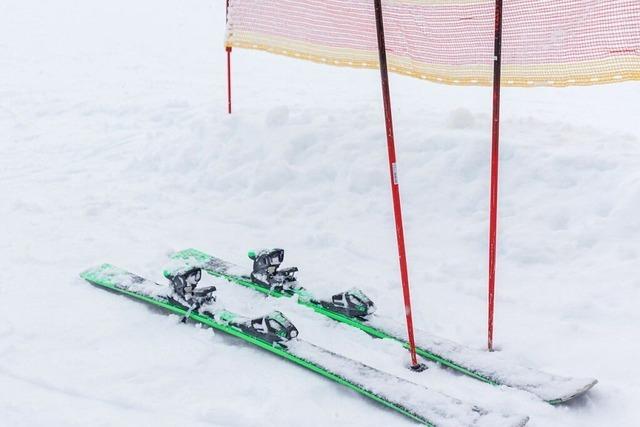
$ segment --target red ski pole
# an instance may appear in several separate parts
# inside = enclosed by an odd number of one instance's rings
[[[397,174],[396,157],[393,128],[388,75],[381,0],[374,0],[381,77],[387,139],[388,155],[395,223],[402,285],[410,353],[411,357],[411,369],[421,371],[425,369],[426,365],[418,363],[416,353],[413,326],[408,275],[401,208],[398,179]]]
[[[494,307],[497,231],[498,187],[499,145],[500,115],[501,64],[502,22],[502,0],[496,0],[495,7],[495,27],[494,50],[493,91],[492,147],[491,158],[491,174],[490,207],[489,248],[488,298],[488,350],[493,352]]]

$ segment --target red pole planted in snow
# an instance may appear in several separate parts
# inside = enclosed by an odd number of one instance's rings
[[[399,259],[406,317],[407,328],[410,347],[411,360],[412,368],[417,369],[421,366],[417,360],[415,346],[408,277],[408,273],[405,247],[399,188],[397,175],[396,158],[393,129],[390,97],[384,33],[381,0],[374,0],[381,77],[387,140],[389,165],[396,230]]]
[[[499,147],[500,113],[501,66],[502,22],[502,0],[496,0],[495,7],[494,69],[493,72],[493,109],[492,132],[491,171],[490,210],[489,245],[488,301],[488,350],[493,351],[494,308],[495,286],[496,253],[497,237],[498,183]]]
[[[231,55],[232,49],[231,45],[226,47],[227,59],[227,82],[228,114],[232,114],[232,109],[231,86]]]
[[[227,94],[228,114],[231,114],[232,110],[231,85],[231,58],[232,46],[226,46],[227,66]],[[226,0],[226,9],[225,14],[226,18],[226,22],[228,22],[228,16],[229,0]]]

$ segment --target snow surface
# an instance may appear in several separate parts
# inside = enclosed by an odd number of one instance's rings
[[[179,323],[180,319],[86,284],[77,274],[89,267],[107,261],[161,283],[167,253],[192,246],[249,268],[246,250],[273,246],[287,249],[285,263],[300,267],[300,281],[323,293],[358,286],[375,300],[379,312],[403,322],[403,306],[399,287],[379,83],[376,71],[340,69],[234,49],[234,115],[225,115],[224,3],[200,0],[78,1],[3,0],[0,4],[0,215],[2,221],[0,303],[0,424],[10,426],[119,426],[412,425],[411,421],[342,387],[221,334]],[[375,341],[356,330],[321,318],[290,300],[271,300],[206,276],[202,284],[216,284],[228,308],[249,315],[281,310],[295,323],[304,339],[393,374],[499,412],[530,415],[530,426],[640,425],[639,309],[640,165],[639,83],[564,89],[508,89],[503,92],[496,342],[503,353],[535,368],[566,376],[599,378],[599,384],[585,396],[569,404],[553,408],[528,393],[485,385],[434,366],[420,375],[406,370],[407,353],[391,342]],[[415,323],[420,328],[479,349],[485,344],[486,270],[490,89],[447,87],[393,75],[391,83]]]

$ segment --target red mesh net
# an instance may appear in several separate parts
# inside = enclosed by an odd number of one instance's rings
[[[595,84],[629,80],[640,80],[640,0],[503,0],[502,83],[508,86],[558,86]],[[492,79],[495,1],[483,0],[382,0],[389,70],[419,78],[450,84],[491,85]],[[229,0],[227,46],[256,49],[334,65],[377,68],[378,60],[373,0]]]

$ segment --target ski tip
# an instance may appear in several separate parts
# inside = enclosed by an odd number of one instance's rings
[[[553,399],[546,401],[551,404],[556,405],[566,403],[570,401],[583,395],[593,388],[598,382],[596,378],[583,379],[584,385],[576,390],[563,396]]]

